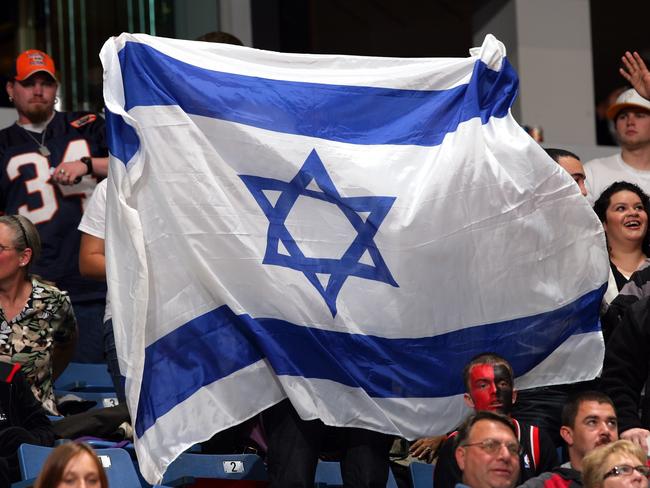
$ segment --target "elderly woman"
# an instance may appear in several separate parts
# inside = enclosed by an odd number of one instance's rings
[[[99,459],[91,447],[85,444],[71,442],[58,446],[48,457],[34,485],[35,488],[63,488],[70,487],[109,488],[107,477]]]
[[[38,258],[41,248],[40,238],[33,223],[21,215],[0,216],[0,361],[20,363],[34,395],[48,412],[58,415],[53,388],[53,380],[65,369],[73,354],[77,333],[77,327],[70,300],[66,294],[51,284],[29,274],[29,265]]]
[[[596,448],[583,459],[582,466],[582,480],[585,488],[619,488],[623,487],[638,488],[647,488],[650,469],[647,465],[647,457],[644,451],[637,445],[627,440],[619,440],[619,441]]]

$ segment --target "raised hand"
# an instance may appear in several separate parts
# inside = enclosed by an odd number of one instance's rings
[[[650,100],[650,72],[641,57],[637,52],[631,53],[627,51],[622,58],[622,60],[624,67],[619,69],[620,74],[631,84],[640,95],[649,100]]]

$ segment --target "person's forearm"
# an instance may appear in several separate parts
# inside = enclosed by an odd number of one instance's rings
[[[109,157],[94,157],[90,159],[92,159],[93,175],[100,177],[107,177],[108,173],[109,161]]]
[[[105,261],[105,257],[103,254],[95,253],[80,255],[79,266],[80,274],[84,277],[100,281],[106,281]]]
[[[60,163],[56,168],[52,176],[53,180],[58,183],[64,185],[73,185],[79,183],[83,176],[90,174],[99,178],[107,177],[108,173],[109,160],[108,157],[92,157],[90,163],[91,170],[89,173],[89,166],[81,160],[70,161]]]
[[[106,281],[104,240],[98,237],[82,232],[79,255],[79,269],[82,276],[100,281]]]

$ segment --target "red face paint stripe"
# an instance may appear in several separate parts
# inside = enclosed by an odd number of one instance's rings
[[[494,410],[491,406],[493,400],[493,396],[496,392],[496,388],[494,380],[494,369],[492,365],[488,364],[476,364],[470,370],[470,395],[477,410]],[[485,388],[479,388],[479,383],[485,382],[489,382],[489,386]]]

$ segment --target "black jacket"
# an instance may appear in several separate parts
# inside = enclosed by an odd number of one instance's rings
[[[646,266],[632,274],[628,283],[621,288],[618,294],[610,304],[608,308],[601,318],[602,328],[606,344],[608,343],[614,331],[621,323],[626,310],[632,305],[645,297],[650,296],[650,266]]]
[[[25,443],[47,446],[52,446],[55,439],[51,423],[40,403],[35,399],[28,383],[20,371],[20,364],[0,362],[0,488],[10,487],[10,481],[16,481],[20,480],[18,468],[17,451],[20,444]]]
[[[8,456],[14,454],[19,446],[23,442],[40,445],[49,446],[53,445],[55,438],[49,418],[39,402],[35,399],[27,382],[19,369],[19,365],[8,363],[0,362],[0,456]]]
[[[629,306],[623,315],[620,323],[615,329],[606,345],[604,365],[601,380],[602,389],[610,396],[614,403],[616,409],[619,425],[619,433],[632,428],[639,427],[650,428],[650,422],[648,405],[641,405],[641,392],[648,379],[649,370],[650,350],[650,297],[645,297]],[[643,413],[643,419],[638,416],[639,408]]]

